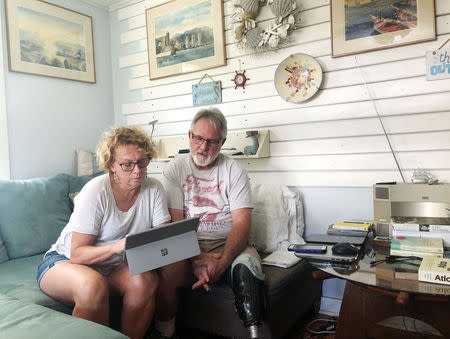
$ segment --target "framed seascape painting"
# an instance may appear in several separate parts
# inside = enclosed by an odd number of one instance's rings
[[[95,75],[92,17],[39,0],[5,0],[6,12],[9,54],[9,67],[11,71],[29,73],[92,83],[96,82]]]
[[[436,39],[435,7],[433,0],[331,0],[331,25],[332,47],[332,56],[336,57],[387,48]]]
[[[175,0],[146,10],[147,37],[149,70],[150,79],[155,79],[180,74],[198,71],[221,66],[226,64],[224,37],[223,12],[222,1],[214,0]]]

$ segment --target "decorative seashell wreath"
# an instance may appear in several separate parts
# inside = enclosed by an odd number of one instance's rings
[[[237,0],[235,7],[235,11],[231,18],[234,28],[235,36],[236,40],[241,42],[244,46],[252,48],[276,48],[288,36],[288,31],[297,28],[296,24],[298,23],[300,10],[297,6],[297,0]],[[257,26],[258,22],[257,17],[262,6],[269,6],[276,18],[264,29]]]

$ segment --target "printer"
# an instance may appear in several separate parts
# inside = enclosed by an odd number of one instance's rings
[[[446,183],[432,184],[396,183],[398,184],[374,184],[373,189],[374,223],[376,234],[379,236],[387,236],[392,237],[392,232],[391,223],[411,223],[429,225],[447,225],[450,232],[450,184]]]

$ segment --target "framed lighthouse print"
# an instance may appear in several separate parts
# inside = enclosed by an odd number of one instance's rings
[[[358,53],[370,51],[436,39],[435,7],[434,0],[331,0],[331,23],[332,57],[338,57]]]
[[[41,0],[5,0],[6,12],[9,54],[9,66],[11,71],[21,72],[93,83],[96,83],[95,74],[93,32],[91,17]]]

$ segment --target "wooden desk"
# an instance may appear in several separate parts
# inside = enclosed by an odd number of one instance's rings
[[[347,280],[339,316],[335,339],[386,338],[450,338],[450,286],[420,282],[416,280],[396,279],[377,276],[375,268],[370,266],[370,262],[375,259],[379,259],[387,254],[387,248],[372,248],[369,244],[363,249],[363,253],[358,261],[349,266],[335,265],[327,263],[310,262],[322,271],[314,272],[317,279],[333,277],[343,278]]]
[[[450,305],[448,296],[442,296],[424,295],[401,292],[394,292],[383,288],[379,288],[347,281],[339,316],[335,339],[366,338],[423,338],[425,333],[430,333],[425,338],[450,338]]]

